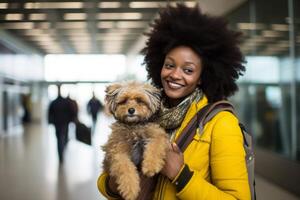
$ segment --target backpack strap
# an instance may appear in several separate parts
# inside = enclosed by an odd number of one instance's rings
[[[208,104],[198,111],[193,117],[182,131],[176,141],[177,145],[181,150],[183,152],[191,141],[196,133],[196,130],[198,125],[198,121],[202,121],[205,114],[209,108],[209,104]]]
[[[225,100],[223,100],[210,104],[208,104],[198,111],[183,130],[182,131],[176,142],[178,146],[181,150],[183,152],[187,147],[189,145],[193,138],[196,133],[197,128],[199,128],[199,133],[201,134],[206,123],[212,119],[215,115],[221,111],[227,111],[231,112],[235,115],[234,109],[232,104]]]

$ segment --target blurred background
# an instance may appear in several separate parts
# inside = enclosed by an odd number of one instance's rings
[[[134,80],[146,81],[146,72],[142,63],[143,58],[139,53],[145,42],[144,32],[148,31],[148,24],[154,20],[160,7],[179,2],[191,6],[198,2],[203,12],[226,17],[232,29],[242,31],[244,35],[240,46],[247,59],[246,73],[239,81],[239,91],[231,100],[237,109],[240,119],[254,136],[256,156],[257,199],[300,199],[300,42],[300,0],[199,0],[175,1],[141,0],[135,1],[125,0],[121,1],[107,0],[103,1],[91,0],[80,1],[72,0],[59,1],[49,0],[24,1],[20,0],[0,0],[0,200],[7,200],[44,200],[103,199],[96,189],[96,180],[101,171],[101,162],[103,155],[100,146],[104,144],[110,131],[109,126],[113,120],[104,110],[100,111],[93,131],[91,144],[87,145],[76,140],[74,124],[69,126],[69,138],[65,152],[65,159],[63,165],[59,165],[54,127],[48,124],[47,115],[49,103],[57,97],[57,84],[61,84],[61,95],[76,100],[78,108],[78,119],[88,127],[93,127],[93,121],[89,114],[87,106],[93,92],[103,105],[104,91],[107,84],[117,81]]]

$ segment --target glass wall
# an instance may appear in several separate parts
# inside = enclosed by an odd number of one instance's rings
[[[300,160],[300,131],[300,122],[299,93],[300,89],[299,84],[300,74],[299,70],[300,66],[299,52],[300,36],[299,30],[300,16],[300,2],[296,0],[249,0],[238,8],[227,15],[229,21],[232,28],[243,32],[243,38],[241,44],[241,48],[246,57],[246,74],[239,80],[240,92],[232,98],[238,108],[240,117],[254,135],[257,146],[273,151],[293,160]]]
[[[296,149],[296,156],[297,160],[300,160],[300,130],[300,115],[299,117],[300,109],[300,1],[298,0],[294,0],[294,6],[293,4],[294,10],[293,8],[294,22],[295,26],[294,27],[294,34],[293,34],[295,46],[295,61],[294,66],[295,64],[296,84],[296,110],[296,115],[298,114],[297,118],[296,119],[296,125],[297,123],[296,130],[297,136],[296,141],[297,141],[295,149]]]

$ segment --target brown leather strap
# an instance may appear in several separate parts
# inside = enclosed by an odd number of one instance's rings
[[[182,131],[178,138],[177,137],[176,143],[183,153],[184,151],[195,135],[199,120],[200,121],[202,121],[205,114],[209,108],[209,104],[205,106],[197,112],[187,125]]]
[[[215,115],[221,111],[227,111],[232,112],[235,116],[235,112],[232,104],[226,100],[222,100],[211,104],[208,104],[198,111],[195,115],[190,121],[185,128],[184,128],[176,141],[177,144],[183,153],[184,151],[190,143],[196,133],[197,128],[199,128],[199,133],[202,134],[203,129],[206,123],[212,119]]]

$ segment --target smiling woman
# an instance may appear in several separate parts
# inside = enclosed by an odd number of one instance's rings
[[[232,113],[224,111],[217,113],[206,125],[205,130],[201,132],[198,129],[185,150],[179,149],[180,145],[179,138],[187,138],[186,130],[193,132],[193,119],[202,114],[201,110],[211,103],[225,100],[238,90],[236,81],[245,69],[243,56],[238,46],[240,33],[230,30],[224,18],[207,15],[202,13],[198,6],[191,8],[179,3],[176,7],[168,6],[160,11],[159,16],[151,25],[146,44],[142,52],[150,81],[160,89],[162,97],[161,108],[157,116],[160,126],[164,128],[170,138],[170,142],[164,166],[158,175],[158,181],[154,193],[153,199],[183,200],[188,199],[239,199],[247,200],[251,198],[245,159],[245,152],[243,148],[243,138],[237,119]],[[97,181],[100,192],[110,200],[123,194],[117,182],[110,178],[112,174],[103,172]],[[133,200],[128,198],[125,200]]]

